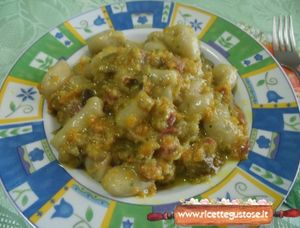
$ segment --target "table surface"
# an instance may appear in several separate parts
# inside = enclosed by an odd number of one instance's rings
[[[38,0],[0,0],[0,83],[5,77],[5,76],[19,55],[40,37],[50,29],[69,18],[104,4],[110,4],[121,0]],[[300,48],[300,18],[297,14],[300,9],[300,0],[254,0],[250,1],[240,0],[178,0],[176,1],[194,5],[212,12],[227,19],[245,29],[255,35],[262,40],[271,40],[272,24],[273,16],[278,15],[292,15],[294,20],[294,26],[297,44]],[[13,218],[15,219],[13,227],[29,227],[6,197],[4,191],[0,186],[0,214]],[[300,208],[300,174],[288,198],[289,203],[282,206],[283,210],[290,206]],[[300,224],[300,219],[275,219],[273,221],[272,226],[279,227],[286,224],[290,227],[297,227],[296,224]],[[0,227],[2,227],[2,220],[0,220]]]

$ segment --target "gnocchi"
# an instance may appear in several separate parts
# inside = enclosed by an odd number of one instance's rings
[[[202,56],[199,47],[200,43],[191,27],[183,25],[176,25],[149,34],[145,42],[137,43],[126,40],[122,32],[109,30],[99,33],[88,40],[87,45],[91,55],[82,57],[72,69],[63,59],[49,69],[40,86],[40,92],[47,100],[49,110],[63,127],[54,136],[51,143],[58,150],[60,162],[78,168],[84,168],[90,176],[100,183],[107,192],[116,197],[145,196],[154,194],[162,187],[168,186],[178,178],[183,178],[193,182],[202,180],[217,173],[219,168],[228,160],[239,160],[247,158],[248,134],[244,115],[234,102],[233,93],[237,83],[236,68],[225,64],[213,65]]]

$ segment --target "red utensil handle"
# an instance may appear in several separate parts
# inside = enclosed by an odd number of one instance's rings
[[[170,213],[164,212],[166,213],[150,213],[147,215],[147,219],[150,221],[166,220],[171,218],[174,216]]]
[[[283,211],[282,210],[275,212],[274,217],[281,217],[279,218],[286,217],[299,217],[300,215],[300,210],[296,209],[291,209]]]

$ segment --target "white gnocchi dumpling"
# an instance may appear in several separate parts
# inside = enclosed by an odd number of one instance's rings
[[[127,105],[121,109],[116,113],[116,122],[117,126],[118,126],[125,129],[126,128],[130,129],[131,128],[135,126],[139,123],[147,116],[150,109],[151,109],[151,105],[153,105],[153,103],[151,103],[151,98],[144,92],[140,92],[137,96],[129,101]],[[150,107],[143,107],[143,102],[145,101],[149,102]],[[148,101],[146,100],[150,100],[150,102]]]
[[[92,117],[102,116],[103,114],[103,104],[102,100],[98,97],[95,96],[88,99],[85,105],[79,112],[66,122],[62,129],[57,132],[57,133],[53,138],[51,142],[54,147],[59,150],[60,146],[64,143],[65,143],[67,134],[71,130],[75,128],[77,130],[83,130],[87,127],[89,118]]]
[[[242,130],[239,126],[238,124],[233,121],[228,108],[228,105],[222,104],[223,103],[218,103],[215,107],[213,114],[209,120],[204,121],[204,128],[208,136],[212,138],[216,141],[221,145],[228,146],[233,146],[241,136],[245,135],[244,134]]]
[[[204,79],[197,77],[199,78],[195,78],[191,79],[190,86],[188,90],[182,95],[184,99],[184,100],[179,107],[181,111],[192,114],[195,114],[202,115],[205,110],[211,106],[212,106],[214,97],[212,89],[204,92],[202,91],[203,89],[206,85],[205,80],[202,80]]]
[[[87,42],[87,43],[89,50],[92,54],[96,54],[103,50],[105,48],[109,46],[121,46],[125,45],[125,42],[126,40],[122,32],[110,30],[106,30],[108,31],[104,31],[90,38]]]
[[[100,161],[94,160],[87,156],[85,162],[85,167],[87,171],[87,173],[91,176],[97,181],[101,181],[103,177],[106,172],[110,167],[111,160],[111,156],[109,152],[107,156],[103,161]]]
[[[237,82],[237,70],[233,66],[225,64],[219,64],[215,66],[214,65],[213,71],[214,81],[216,85],[224,85],[226,84],[230,86],[231,90],[234,88]]]
[[[60,87],[67,78],[71,76],[71,69],[67,62],[64,60],[59,60],[55,65],[49,68],[40,85],[40,93],[43,95],[47,98]]]
[[[170,50],[179,55],[185,57],[190,58],[194,60],[199,60],[200,58],[200,53],[199,42],[192,28],[184,25],[179,24],[171,27],[166,28],[163,32],[163,38],[164,42],[168,47]]]
[[[159,40],[155,40],[157,41],[147,41],[144,45],[144,49],[148,51],[161,50],[167,50],[167,48],[165,44],[161,41]]]
[[[132,167],[126,166],[115,166],[107,171],[102,180],[102,185],[106,191],[107,191],[114,196],[126,197],[130,196],[139,195],[148,195],[152,188],[156,188],[155,187],[154,181],[149,181],[141,179],[141,178]]]

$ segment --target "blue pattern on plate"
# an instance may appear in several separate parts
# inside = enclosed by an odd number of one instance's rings
[[[5,138],[5,140],[0,140],[0,157],[6,159],[0,159],[0,169],[1,177],[8,191],[16,187],[22,183],[26,181],[27,176],[25,172],[17,151],[17,148],[21,146],[29,143],[35,141],[45,138],[44,128],[42,122],[31,122],[33,132],[28,134]],[[5,129],[15,127],[19,127],[24,126],[29,124],[27,123],[23,124],[19,124],[0,126],[0,129]]]
[[[105,18],[102,18],[99,14],[98,16],[93,22],[94,25],[99,26],[100,26],[106,23],[104,19]]]
[[[259,148],[269,148],[270,146],[271,140],[267,138],[264,136],[259,136],[259,137],[256,141],[257,145],[258,143]]]
[[[137,22],[141,24],[143,24],[147,23],[148,20],[146,16],[139,16]]]
[[[132,2],[127,2],[126,4],[127,8],[127,12],[118,13],[114,14],[112,10],[110,5],[106,6],[106,9],[109,15],[113,25],[116,30],[120,30],[129,29],[133,28],[133,26],[131,18],[131,14],[137,14],[142,13],[153,14],[153,27],[156,28],[164,28],[169,24],[170,20],[170,15],[173,15],[172,14],[174,3],[171,3],[170,8],[170,10],[167,22],[162,22],[162,15],[164,2],[160,1],[145,1],[141,2],[136,1]]]
[[[56,38],[61,39],[63,36],[64,35],[60,32],[57,32],[55,35]]]
[[[227,199],[231,201],[232,200],[231,196],[229,192],[226,192],[225,197],[218,197],[217,198],[218,201],[222,201],[223,198],[226,199]]]
[[[199,29],[199,32],[202,28],[202,26],[203,22],[199,21],[196,19],[193,20],[195,21],[190,21],[190,24],[191,26],[194,30],[196,33]]]
[[[44,151],[38,148],[34,148],[33,150],[28,153],[30,154],[28,154],[31,161],[40,161],[44,159]]]
[[[258,53],[258,54],[255,55],[254,58],[256,61],[260,61],[263,60],[263,56],[262,55]]]
[[[68,40],[67,40],[63,43],[67,46],[68,46],[72,43]]]
[[[21,90],[21,93],[18,94],[17,97],[22,98],[22,101],[26,101],[27,99],[31,100],[35,100],[34,99],[33,95],[37,93],[32,87],[30,88],[27,90],[26,90],[23,88],[19,89]]]
[[[251,62],[250,60],[244,60],[244,62],[243,63],[247,66],[249,66]]]
[[[101,198],[95,198],[93,194],[90,193],[88,189],[87,190],[84,186],[78,187],[80,186],[76,184],[72,186],[72,189],[78,193],[80,195],[96,204],[101,206],[107,208],[109,204],[108,201],[107,201],[103,198],[99,199]],[[82,190],[83,189],[85,190]]]
[[[283,113],[298,113],[298,108],[277,108],[275,109],[253,109],[253,128],[263,129],[269,131],[278,132],[280,135],[280,141],[277,152],[274,158],[272,159],[267,158],[256,153],[250,153],[248,159],[244,161],[240,162],[238,166],[254,176],[262,182],[274,189],[286,195],[287,191],[276,185],[273,184],[249,170],[252,163],[254,163],[265,169],[274,173],[291,181],[293,180],[297,172],[300,156],[299,144],[300,132],[294,132],[284,131],[283,124]],[[283,167],[282,164],[286,164]]]
[[[56,160],[38,170],[28,177],[28,182],[32,189],[38,197],[39,199],[38,201],[26,210],[24,212],[25,215],[29,217],[33,214],[55,195],[72,177],[60,166]]]
[[[1,178],[7,191],[11,190],[23,183],[27,181],[33,191],[40,199],[23,212],[25,216],[29,217],[45,204],[49,199],[71,179],[71,177],[62,167],[58,165],[57,161],[52,162],[35,172],[31,175],[27,175],[18,154],[18,147],[36,141],[46,138],[45,131],[42,122],[32,122],[31,124],[33,129],[33,133],[18,136],[5,138],[5,140],[0,140],[0,157],[5,157],[5,159],[0,159],[0,170]],[[19,124],[0,126],[0,129],[4,129],[14,127],[19,127],[28,125],[28,122],[23,124]]]
[[[279,99],[280,100],[284,98],[280,96],[276,91],[270,90],[269,90],[266,95],[269,103],[272,102],[278,103]]]
[[[54,206],[55,212],[52,214],[51,219],[54,218],[66,218],[70,217],[73,213],[74,210],[71,204],[64,200],[66,199],[62,198],[59,204]]]
[[[258,108],[252,110],[253,114],[253,123],[252,127],[254,128],[266,130],[276,132],[282,132],[284,128],[283,114],[288,113],[299,113],[298,108]]]
[[[126,220],[122,222],[122,227],[125,228],[131,228],[133,224],[132,221],[131,223],[129,219]]]
[[[17,149],[19,154],[21,163],[22,163],[26,173],[29,175],[32,173],[30,173],[31,163],[25,159],[26,154],[25,150],[21,147],[18,147]]]

